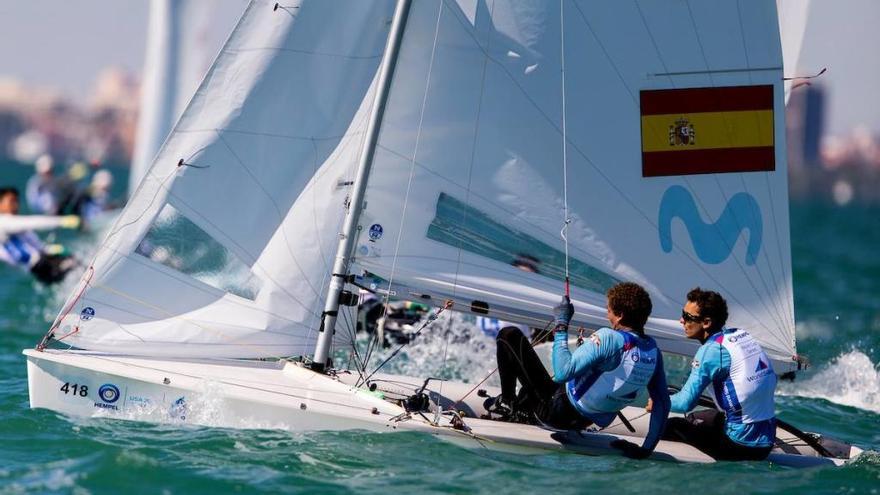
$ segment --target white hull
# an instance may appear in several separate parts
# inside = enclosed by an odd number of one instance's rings
[[[470,417],[464,418],[468,431],[452,428],[449,415],[442,415],[435,425],[433,413],[407,415],[404,409],[374,393],[354,386],[356,375],[344,374],[334,377],[316,373],[291,362],[278,361],[268,362],[160,360],[89,353],[24,350],[27,357],[30,405],[80,417],[100,416],[154,422],[175,422],[234,428],[268,428],[302,431],[361,429],[378,432],[396,430],[422,431],[468,447],[520,452],[540,450],[566,450],[591,455],[619,454],[608,444],[619,437],[640,444],[649,418],[640,407],[623,410],[636,431],[632,434],[619,421],[600,432],[556,432],[535,426],[499,422]],[[685,444],[662,441],[651,456],[656,459],[686,462],[714,462],[710,457]],[[410,395],[423,384],[416,378],[384,375],[373,377],[386,396]],[[773,452],[769,460],[781,464],[799,466],[827,464],[843,464],[844,460]],[[472,388],[469,384],[444,382],[441,403],[446,408]],[[468,416],[483,414],[482,401],[475,393],[455,409],[467,411]],[[439,394],[429,386],[428,391],[435,402]]]

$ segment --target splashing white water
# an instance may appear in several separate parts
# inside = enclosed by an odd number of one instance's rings
[[[472,383],[480,382],[496,368],[496,346],[493,338],[485,334],[476,326],[473,317],[454,312],[448,311],[423,330],[418,338],[405,346],[401,352],[381,369],[381,373],[390,373],[421,377],[442,377]],[[374,370],[378,364],[393,352],[399,346],[395,344],[389,348],[374,351],[367,368],[368,372]],[[492,385],[497,378],[495,373],[486,383]],[[415,326],[422,325],[424,320]]]
[[[218,382],[206,380],[201,382],[196,391],[172,393],[164,400],[141,398],[139,402],[133,403],[130,399],[125,410],[96,409],[92,417],[120,419],[172,425],[190,425],[225,428],[245,429],[282,430],[292,431],[294,430],[287,422],[258,419],[242,413],[242,409],[235,406],[225,395],[225,386]]]
[[[880,371],[867,355],[857,350],[853,350],[839,356],[826,367],[804,382],[789,384],[781,384],[779,391],[782,395],[786,395],[825,399],[840,404],[880,413]]]

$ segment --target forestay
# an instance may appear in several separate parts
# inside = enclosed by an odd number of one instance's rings
[[[394,4],[390,1],[282,2],[256,0],[251,3],[138,189],[65,306],[54,335],[79,348],[156,356],[258,357],[300,355],[312,350],[346,197],[370,108],[373,82],[381,57]],[[350,341],[352,335],[339,332],[336,336]]]
[[[472,308],[508,320],[543,327],[562,290],[564,247],[561,237],[563,192],[560,18],[564,19],[567,137],[572,293],[579,323],[593,327],[606,323],[604,292],[616,281],[633,280],[649,288],[655,307],[649,330],[667,351],[692,354],[697,343],[683,339],[678,319],[686,292],[696,286],[718,290],[730,301],[730,325],[748,328],[776,361],[777,373],[789,370],[795,351],[783,110],[782,59],[775,1],[564,1],[562,16],[557,1],[416,1],[411,9],[367,192],[353,271],[365,270],[388,282],[399,297],[453,297],[462,309]]]

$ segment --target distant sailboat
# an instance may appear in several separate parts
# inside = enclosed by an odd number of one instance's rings
[[[778,17],[781,37],[784,67],[786,76],[793,77],[797,75],[801,51],[806,30],[811,0],[777,0]],[[785,81],[785,102],[789,101],[793,81]]]
[[[354,350],[352,303],[359,288],[452,309],[542,328],[561,292],[567,259],[578,326],[605,325],[604,290],[619,280],[634,280],[648,287],[655,305],[648,329],[666,352],[691,356],[696,345],[682,336],[678,321],[682,296],[696,284],[719,289],[730,301],[733,325],[748,328],[772,358],[777,373],[796,370],[783,111],[782,58],[775,2],[430,1],[256,1],[252,2],[129,203],[38,349],[26,351],[31,405],[75,415],[101,414],[159,421],[207,422],[198,399],[207,394],[224,404],[210,413],[213,425],[261,424],[299,430],[350,429],[424,431],[465,445],[507,449],[561,449],[593,454],[612,454],[611,439],[644,436],[648,420],[638,407],[622,412],[631,420],[597,432],[560,432],[479,418],[484,408],[469,384],[368,373],[362,365],[340,370],[327,358]],[[859,449],[847,445],[834,452],[781,433],[772,461],[790,465],[841,464]],[[654,458],[708,463],[712,459],[684,443],[660,442]],[[568,192],[568,248],[559,237],[566,185]]]
[[[182,113],[209,67],[210,57],[214,56],[219,46],[214,46],[208,33],[215,9],[214,3],[195,0],[151,0],[147,37],[146,54],[142,77],[140,112],[137,128],[135,146],[129,177],[129,190],[132,194],[152,163],[161,145]]]

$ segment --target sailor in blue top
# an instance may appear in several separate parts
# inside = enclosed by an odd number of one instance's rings
[[[664,439],[686,442],[717,459],[734,460],[760,460],[766,458],[773,446],[776,425],[774,407],[774,396],[776,377],[770,360],[757,341],[746,330],[725,328],[728,312],[726,301],[717,293],[696,288],[688,293],[681,320],[686,336],[704,343],[694,357],[691,372],[681,391],[671,397],[672,412],[686,413],[696,406],[702,392],[707,389],[715,404],[715,408],[690,414],[683,418],[673,418],[668,421]]]
[[[487,401],[490,412],[498,409],[498,403],[506,404],[509,409],[532,413],[540,422],[556,428],[580,428],[592,424],[604,427],[610,424],[620,410],[636,401],[641,391],[646,388],[656,405],[651,412],[650,427],[642,446],[621,440],[611,443],[629,457],[644,458],[652,452],[660,439],[669,410],[669,401],[661,354],[654,340],[644,334],[643,328],[652,308],[649,294],[635,283],[620,283],[608,291],[608,318],[612,328],[601,328],[572,353],[568,346],[568,327],[575,310],[567,297],[554,310],[553,377],[547,373],[525,336],[514,328],[504,328],[498,335],[498,367],[502,389],[501,397]],[[514,394],[517,380],[521,385],[520,394]]]
[[[33,230],[59,228],[77,228],[80,224],[79,216],[67,216],[19,215],[19,193],[15,187],[0,187],[0,262],[28,271],[36,278],[42,282],[49,284],[62,280],[67,273],[77,265],[76,259],[57,250],[53,251],[42,243]]]

